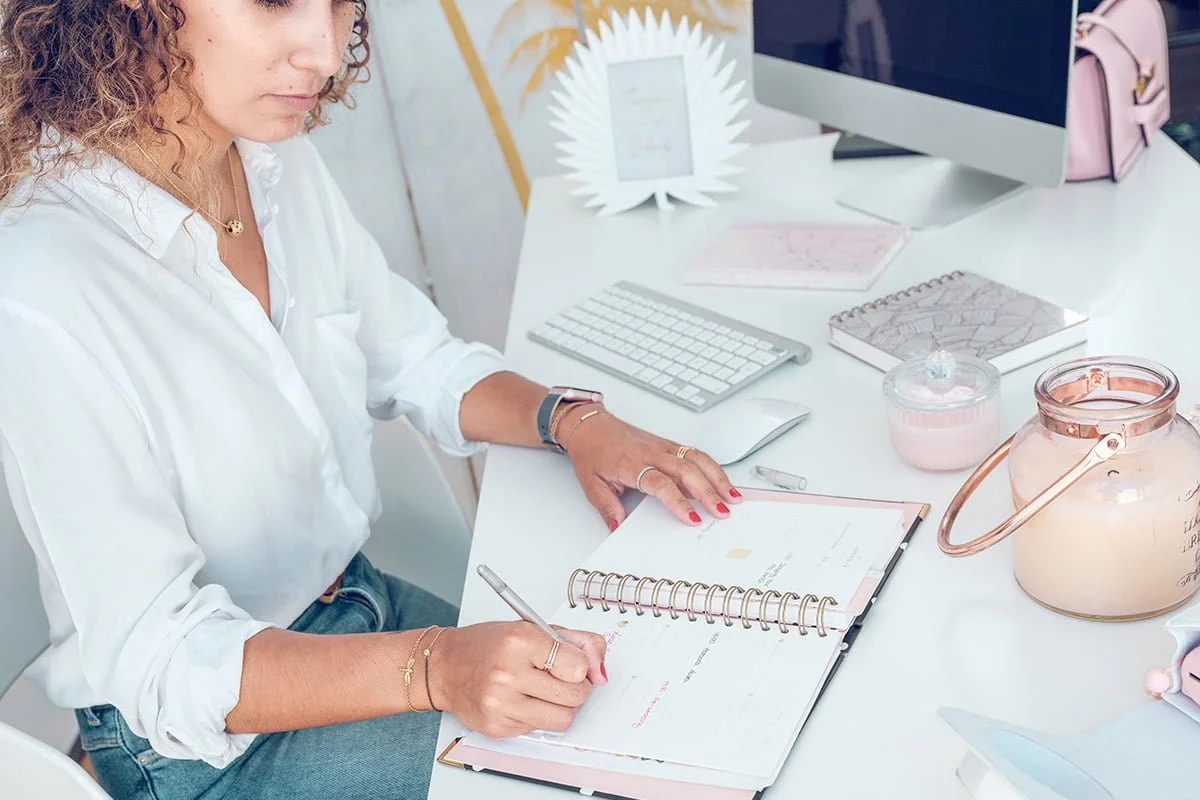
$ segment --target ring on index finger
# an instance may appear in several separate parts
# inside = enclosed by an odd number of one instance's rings
[[[679,460],[684,460],[689,452],[691,452],[693,448],[689,446],[680,446],[677,451],[676,455]]]

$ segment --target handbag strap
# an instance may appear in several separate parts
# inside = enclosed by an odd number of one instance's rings
[[[1079,33],[1086,33],[1082,26],[1093,26],[1107,31],[1120,46],[1126,51],[1137,66],[1139,75],[1146,86],[1154,76],[1155,69],[1153,63],[1139,57],[1122,36],[1113,24],[1103,16],[1092,13],[1080,13],[1077,18]]]

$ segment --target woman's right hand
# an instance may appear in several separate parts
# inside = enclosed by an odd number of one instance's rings
[[[555,628],[568,643],[560,646],[551,671],[542,670],[554,641],[533,624],[525,622],[492,622],[445,630],[430,658],[430,686],[436,708],[452,713],[465,727],[494,739],[510,738],[535,730],[564,731],[571,725],[576,713],[590,695],[593,686],[608,682],[603,663],[607,643],[598,634]]]

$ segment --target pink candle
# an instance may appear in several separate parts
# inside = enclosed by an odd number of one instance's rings
[[[889,434],[894,448],[905,461],[919,468],[934,471],[958,470],[976,465],[991,452],[999,438],[999,373],[989,362],[969,356],[956,357],[944,351],[938,351],[925,358],[911,360],[893,369],[883,380]]]

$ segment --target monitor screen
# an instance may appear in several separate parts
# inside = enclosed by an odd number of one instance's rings
[[[1066,93],[1076,0],[753,0],[754,51],[805,65],[832,70],[934,96],[1061,127],[1066,125]]]

